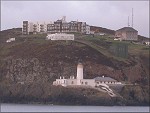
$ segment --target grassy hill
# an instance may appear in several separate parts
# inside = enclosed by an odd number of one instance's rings
[[[125,105],[130,104],[126,101],[119,98],[115,100],[110,98],[106,99],[108,95],[98,92],[91,90],[87,93],[86,90],[76,89],[63,89],[63,87],[53,87],[52,84],[53,81],[60,76],[63,76],[67,78],[71,75],[76,76],[76,68],[78,60],[82,60],[84,67],[84,78],[92,78],[103,75],[108,76],[120,81],[127,83],[137,83],[139,90],[135,90],[136,88],[125,87],[121,92],[125,93],[120,93],[125,99],[130,97],[133,106],[135,102],[138,106],[141,103],[148,104],[147,98],[149,71],[149,47],[142,45],[138,45],[131,43],[127,41],[119,42],[105,36],[98,36],[94,37],[75,33],[75,41],[57,41],[45,40],[46,34],[31,35],[27,36],[21,36],[21,29],[13,29],[13,31],[10,30],[6,31],[1,31],[2,40],[0,46],[0,96],[2,101],[7,102],[21,101],[28,101],[33,102],[37,101],[44,102],[56,102],[56,104],[64,104],[67,99],[59,100],[54,100],[61,97],[67,92],[72,91],[72,93],[68,94],[70,98],[75,105],[89,103],[89,105],[111,105],[107,103],[111,100],[111,104],[120,102]],[[128,44],[128,58],[122,58],[115,55],[110,52],[110,46],[117,44]],[[16,38],[16,41],[9,43],[3,41],[12,36]],[[79,96],[83,96],[82,93],[84,93],[88,96],[85,97],[86,102],[84,103],[84,101],[78,102],[80,100]],[[136,97],[130,95],[133,91],[140,95]],[[63,92],[56,93],[52,93],[57,88]],[[74,91],[78,91],[78,95],[74,95]],[[92,97],[90,96],[90,92],[94,92]],[[97,102],[99,100],[104,101],[104,103]],[[141,96],[146,97],[141,99]],[[18,100],[15,99],[19,96]],[[144,87],[146,89],[141,89]]]

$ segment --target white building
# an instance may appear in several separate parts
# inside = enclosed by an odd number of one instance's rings
[[[150,46],[150,41],[146,41],[145,44],[149,46]]]
[[[14,39],[16,38],[9,38],[6,42],[8,43],[16,40]]]
[[[46,22],[37,22],[33,24],[33,34],[42,33],[46,33],[47,31],[47,26]]]
[[[46,38],[48,40],[74,40],[74,34],[70,34],[60,33],[57,33],[53,34],[48,34]]]
[[[36,33],[40,32],[40,26],[38,22],[36,23],[34,23],[33,26],[33,34],[38,34]]]
[[[47,31],[47,23],[45,22],[33,22],[23,21],[23,32],[22,30],[23,34],[27,35],[30,34],[44,33],[48,32]]]
[[[40,24],[40,33],[46,33],[47,31],[47,23],[43,22],[41,23]]]
[[[77,68],[77,77],[75,78],[74,76],[70,76],[70,77],[71,78],[67,79],[63,77],[58,78],[60,79],[55,79],[57,80],[53,82],[53,85],[57,85],[66,86],[64,87],[69,86],[88,86],[93,87],[93,88],[101,85],[106,87],[110,87],[107,85],[114,85],[112,84],[118,85],[116,84],[121,84],[121,82],[119,82],[109,77],[103,77],[105,76],[101,77],[97,77],[93,79],[84,79],[83,76],[84,75],[83,72],[83,67],[82,63],[78,63]]]

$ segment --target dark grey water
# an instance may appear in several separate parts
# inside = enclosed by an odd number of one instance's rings
[[[149,108],[148,106],[146,107],[142,107],[140,106],[136,107],[130,106],[132,107],[123,106],[119,107],[121,106],[115,106],[111,107],[105,106],[65,106],[49,105],[41,105],[25,104],[1,104],[1,112],[149,112]]]

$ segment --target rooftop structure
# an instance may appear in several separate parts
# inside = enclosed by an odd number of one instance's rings
[[[124,27],[115,31],[120,31],[133,32],[138,32],[138,31],[131,27]]]
[[[108,77],[101,76],[103,77],[98,77],[94,78],[96,82],[97,81],[110,82],[116,82],[118,81],[112,78]]]

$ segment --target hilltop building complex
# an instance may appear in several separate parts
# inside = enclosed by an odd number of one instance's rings
[[[23,35],[36,34],[41,34],[46,33],[46,34],[63,33],[76,33],[87,34],[91,34],[96,36],[100,35],[100,36],[104,35],[108,35],[110,37],[114,38],[116,40],[130,40],[137,41],[138,39],[138,31],[131,27],[125,27],[115,31],[113,30],[108,29],[100,27],[87,25],[87,23],[86,22],[74,21],[67,22],[65,16],[63,16],[62,19],[59,19],[53,22],[52,21],[46,22],[35,22],[23,21],[23,26],[22,33]]]
[[[90,26],[85,23],[87,22],[80,22],[76,21],[66,22],[66,18],[64,15],[63,18],[59,20],[52,22],[38,22],[34,23],[34,22],[23,21],[23,31],[22,31],[24,35],[32,34],[45,33],[63,33],[78,32],[85,34],[87,33],[88,35],[90,32]]]

